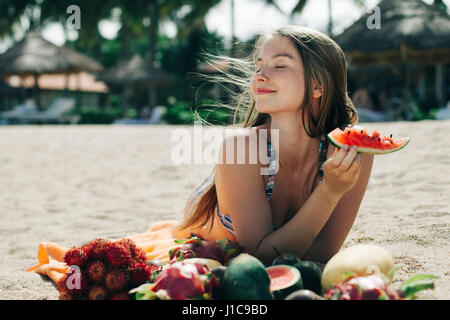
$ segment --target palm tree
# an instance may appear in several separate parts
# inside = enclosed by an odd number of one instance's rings
[[[327,0],[328,10],[328,19],[327,32],[330,37],[334,36],[333,35],[333,22],[331,13],[332,11],[332,2],[331,0]],[[289,14],[289,16],[291,20],[294,15],[302,12],[308,2],[308,0],[299,0]],[[281,12],[283,12],[282,11],[276,3],[275,0],[264,0],[266,4],[274,6]],[[366,4],[364,0],[353,0],[358,6],[362,7]]]

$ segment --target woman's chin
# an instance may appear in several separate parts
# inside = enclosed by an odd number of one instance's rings
[[[269,113],[276,112],[277,107],[272,105],[264,104],[260,104],[256,103],[255,105],[255,109],[260,113]]]

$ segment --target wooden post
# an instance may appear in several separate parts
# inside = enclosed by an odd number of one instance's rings
[[[38,79],[39,75],[35,73],[33,74],[34,82],[34,96],[36,104],[37,107],[40,112],[42,109],[42,107],[40,101],[40,95],[39,97],[40,91],[39,93]]]
[[[443,78],[444,70],[444,65],[442,64],[437,64],[435,67],[435,96],[437,100],[439,105],[435,107],[440,107],[444,106],[445,101],[444,100],[443,90],[444,86],[443,87],[444,76]]]
[[[406,101],[409,101],[411,97],[410,88],[410,70],[408,60],[407,51],[407,47],[406,42],[402,42],[401,47],[401,54],[404,67],[404,93],[404,97]]]
[[[124,118],[128,118],[128,103],[127,101],[128,87],[129,86],[125,85],[122,87],[121,94],[122,112],[122,117]]]

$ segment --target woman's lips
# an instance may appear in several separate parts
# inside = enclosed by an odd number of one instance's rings
[[[261,94],[266,94],[275,92],[277,91],[269,89],[263,88],[260,88],[256,89],[256,94],[260,95]]]

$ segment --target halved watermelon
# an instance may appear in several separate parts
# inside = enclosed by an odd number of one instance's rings
[[[285,265],[277,265],[265,268],[268,274],[270,279],[270,290],[274,296],[275,299],[280,300],[284,299],[286,297],[291,293],[298,290],[303,289],[303,283],[300,271],[293,266]]]
[[[372,134],[368,134],[367,130],[359,126],[355,126],[351,127],[346,127],[343,132],[341,129],[337,128],[328,134],[328,138],[336,147],[340,148],[346,144],[350,146],[356,146],[359,153],[376,154],[383,154],[390,153],[401,150],[409,143],[410,139],[409,137],[402,138],[395,140],[392,138],[392,134],[389,136],[380,136],[380,133],[375,129]]]

